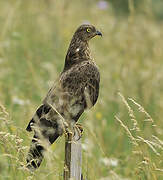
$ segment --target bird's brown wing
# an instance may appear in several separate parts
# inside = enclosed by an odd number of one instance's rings
[[[85,98],[87,103],[87,107],[89,108],[95,105],[96,102],[98,98],[99,94],[99,90],[100,76],[99,72],[97,68],[94,64],[89,64],[89,66],[88,64],[85,72],[85,75],[88,77],[87,82],[84,93],[85,93]]]
[[[91,107],[96,103],[99,93],[99,91],[100,75],[97,67],[93,61],[82,61],[82,62],[77,64],[65,72],[61,75],[61,83],[64,90],[66,92],[73,95],[79,103],[84,105],[84,109],[87,107]],[[90,100],[90,104],[89,102]]]

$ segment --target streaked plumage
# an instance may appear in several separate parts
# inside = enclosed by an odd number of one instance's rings
[[[90,25],[81,25],[76,31],[73,36],[65,59],[65,65],[62,73],[60,74],[59,79],[55,84],[49,91],[42,104],[37,110],[35,114],[30,122],[27,127],[27,131],[34,131],[34,135],[32,141],[29,152],[27,156],[28,168],[34,169],[40,166],[41,162],[43,158],[43,154],[46,149],[46,147],[53,143],[58,137],[62,135],[66,127],[71,125],[72,128],[75,125],[79,118],[86,108],[91,108],[96,102],[98,97],[99,91],[100,74],[96,65],[90,55],[90,49],[89,51],[88,41],[92,38],[97,35],[102,35],[94,26]]]

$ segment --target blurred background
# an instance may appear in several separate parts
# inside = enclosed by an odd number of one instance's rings
[[[80,119],[84,127],[84,134],[82,139],[83,155],[83,174],[85,179],[90,180],[159,180],[163,179],[163,104],[163,0],[81,0],[30,0],[26,1],[18,0],[0,0],[0,179],[18,179],[22,180],[27,179],[40,179],[59,180],[63,179],[64,152],[64,137],[60,138],[55,144],[51,146],[45,159],[38,171],[31,173],[25,169],[25,157],[27,153],[31,139],[32,133],[26,133],[25,128],[50,87],[58,77],[64,66],[64,60],[69,43],[74,32],[78,26],[84,23],[90,23],[96,26],[103,34],[103,38],[94,38],[90,43],[90,48],[93,56],[100,70],[101,74],[100,95],[96,106],[89,111],[84,113]]]

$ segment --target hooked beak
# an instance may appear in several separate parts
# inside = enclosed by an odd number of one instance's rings
[[[102,33],[101,32],[97,30],[96,33],[96,35],[98,35],[102,37]]]

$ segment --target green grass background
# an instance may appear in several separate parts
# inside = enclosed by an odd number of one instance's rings
[[[141,1],[137,10],[132,0],[129,0],[128,15],[119,15],[119,10],[121,7],[114,9],[109,0],[107,9],[100,9],[96,0],[70,0],[0,0],[0,102],[1,106],[0,111],[0,179],[5,180],[17,180],[32,179],[41,180],[46,179],[50,180],[54,179],[58,180],[63,179],[64,151],[64,137],[60,138],[55,144],[50,147],[48,154],[40,168],[34,173],[28,172],[25,168],[25,159],[31,139],[32,134],[26,132],[25,128],[50,87],[57,78],[62,70],[64,63],[64,58],[73,33],[78,26],[83,23],[89,22],[97,27],[103,34],[103,38],[94,38],[90,43],[91,52],[100,70],[101,76],[100,95],[96,106],[89,111],[83,114],[80,121],[84,124],[84,135],[82,139],[83,145],[83,176],[89,180],[159,180],[163,179],[163,143],[161,140],[163,137],[163,66],[163,26],[161,18],[157,18],[153,9],[152,1],[148,0]],[[152,142],[152,135],[156,136],[160,139],[159,146],[154,146],[160,155],[158,155],[145,143],[139,142],[138,147],[135,147],[122,126],[115,119],[116,114],[130,130],[133,126],[133,122],[123,101],[117,92],[121,92],[126,98],[131,97],[144,107],[153,119],[156,126],[152,126],[152,122],[145,122],[146,116],[129,100],[129,104],[133,111],[139,127],[141,131],[130,131],[134,137],[140,136]]]

